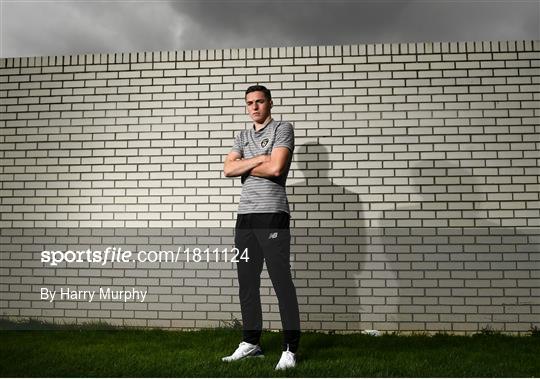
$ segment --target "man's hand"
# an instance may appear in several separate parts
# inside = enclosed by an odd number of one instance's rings
[[[251,170],[250,174],[254,176],[270,178],[278,177],[282,175],[286,168],[291,154],[289,149],[285,147],[278,147],[273,149],[271,155],[264,156],[269,158],[259,165],[256,166]]]

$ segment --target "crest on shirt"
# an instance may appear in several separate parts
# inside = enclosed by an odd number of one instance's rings
[[[269,142],[268,138],[266,138],[262,140],[261,143],[261,147],[264,148],[268,143]]]

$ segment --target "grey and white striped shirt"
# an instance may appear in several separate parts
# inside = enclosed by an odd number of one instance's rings
[[[292,156],[294,149],[294,129],[290,122],[277,121],[272,119],[265,127],[256,132],[254,126],[247,130],[243,130],[235,136],[235,141],[232,150],[240,153],[242,158],[247,159],[263,154],[270,155],[273,148],[280,147],[287,147],[291,152],[290,157],[285,170],[281,176],[274,178],[266,178],[249,175],[244,175],[241,179],[243,184],[238,212],[238,214],[261,213],[272,213],[285,212],[290,214],[289,204],[287,199],[286,190],[286,181],[292,160]]]

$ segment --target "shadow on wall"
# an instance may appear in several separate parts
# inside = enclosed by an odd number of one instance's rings
[[[331,179],[331,165],[326,147],[316,143],[307,143],[297,149],[294,161],[302,173],[303,181],[289,185],[289,199],[292,213],[291,236],[291,251],[294,256],[293,266],[303,329],[323,329],[356,330],[368,327],[360,322],[372,317],[372,305],[369,301],[361,302],[361,299],[371,299],[373,289],[360,286],[359,279],[372,280],[372,270],[375,269],[367,251],[368,238],[367,231],[368,223],[363,216],[363,204],[359,195],[333,183]]]
[[[539,233],[531,228],[503,226],[498,219],[489,217],[490,212],[500,210],[500,203],[495,202],[497,207],[493,209],[493,197],[499,195],[480,191],[485,184],[485,177],[473,175],[473,168],[464,168],[449,160],[441,161],[426,160],[412,163],[409,182],[414,191],[408,204],[398,204],[395,212],[389,211],[382,215],[385,220],[395,218],[397,226],[402,220],[407,227],[386,228],[382,242],[388,261],[388,269],[396,275],[395,286],[398,291],[396,312],[388,318],[396,322],[399,330],[440,330],[473,331],[489,328],[511,331],[525,330],[523,326],[540,322],[535,304],[540,304],[534,293],[540,287],[540,283],[535,283],[529,270],[538,265],[532,255],[539,250],[533,237]]]
[[[293,266],[300,306],[303,329],[344,329],[351,330],[370,329],[412,331],[475,331],[485,328],[510,331],[528,330],[525,325],[538,324],[539,282],[529,270],[539,270],[533,254],[538,252],[538,231],[528,228],[505,226],[490,218],[486,207],[488,194],[480,192],[483,177],[473,176],[472,168],[461,168],[448,161],[419,161],[411,164],[409,176],[409,200],[381,212],[373,219],[369,203],[363,203],[358,195],[331,181],[331,165],[326,147],[316,143],[308,143],[299,147],[295,160],[305,180],[289,185],[292,192],[289,196],[293,213],[292,234]]]

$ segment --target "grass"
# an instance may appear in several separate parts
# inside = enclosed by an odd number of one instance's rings
[[[230,354],[239,343],[240,331],[231,328],[211,329],[199,331],[175,331],[110,328],[106,330],[100,326],[74,327],[58,327],[53,330],[44,330],[41,324],[18,325],[18,330],[14,330],[13,324],[0,323],[0,376],[5,377],[234,377],[481,377],[534,377],[540,375],[540,337],[536,334],[525,336],[510,336],[493,333],[470,336],[437,335],[433,336],[406,336],[388,335],[374,337],[358,334],[341,335],[306,332],[302,335],[297,368],[284,372],[277,372],[273,369],[280,356],[281,333],[264,332],[261,343],[266,357],[230,363],[221,362],[221,357]]]

